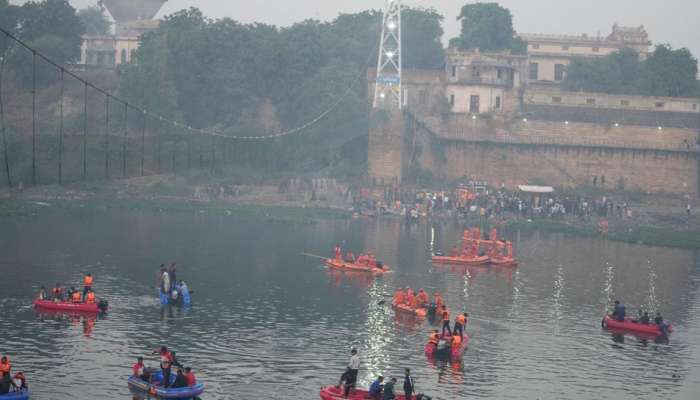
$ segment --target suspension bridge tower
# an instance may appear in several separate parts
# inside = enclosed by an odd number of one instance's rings
[[[394,188],[401,183],[405,160],[404,153],[404,133],[406,125],[403,110],[405,102],[402,86],[402,54],[401,31],[401,0],[386,0],[386,5],[382,20],[382,29],[376,75],[375,90],[371,112],[369,133],[368,164],[368,171],[371,181],[376,185]],[[386,201],[394,201],[388,197]]]
[[[386,0],[386,6],[384,11],[377,67],[377,73],[373,106],[374,108],[378,108],[394,110],[399,110],[403,107],[402,84],[402,54],[401,31],[401,0]]]

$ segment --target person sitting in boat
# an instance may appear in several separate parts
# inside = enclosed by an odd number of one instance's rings
[[[52,288],[52,298],[54,302],[64,301],[63,300],[63,291],[59,283],[55,283],[57,284]]]
[[[456,245],[454,245],[450,251],[450,257],[458,257],[459,255],[459,251]]]
[[[411,308],[416,309],[422,308],[423,306],[423,304],[420,299],[418,295],[414,296],[412,302],[409,304]]]
[[[186,382],[188,387],[192,387],[196,385],[197,380],[195,375],[192,371],[190,367],[186,367],[185,370],[185,376]]]
[[[45,286],[41,286],[39,294],[38,299],[43,301],[44,300],[48,300],[48,294],[46,289]]]
[[[146,381],[150,380],[145,376],[145,371],[146,369],[143,361],[143,357],[138,357],[136,362],[132,367],[132,376],[137,377],[145,381]]]
[[[378,376],[376,380],[370,385],[368,393],[370,398],[373,400],[381,400],[382,393],[383,389],[383,383],[384,379],[383,376]]]
[[[11,388],[12,389],[16,391],[17,387],[13,380],[11,378],[9,373],[7,372],[2,372],[1,376],[0,377],[0,395],[4,395],[10,393]]]
[[[361,265],[366,265],[367,263],[367,256],[363,253],[357,258],[356,263],[356,264]]]
[[[413,289],[408,286],[406,287],[405,304],[409,305],[413,304],[414,299],[415,295]]]
[[[11,370],[11,363],[8,357],[7,356],[3,356],[0,360],[0,373],[4,374],[5,373],[10,374]]]
[[[85,297],[85,303],[88,304],[95,304],[96,302],[96,298],[95,294],[91,288],[89,288],[86,296]]]
[[[77,304],[82,303],[82,297],[80,292],[76,290],[75,289],[72,293],[70,298],[72,303],[73,303]]]
[[[350,251],[349,250],[346,254],[345,259],[346,262],[350,263],[354,263],[355,259],[355,258],[354,254]]]
[[[445,336],[445,332],[446,330],[449,335],[452,335],[452,331],[450,327],[450,315],[445,305],[443,305],[441,311],[442,316],[443,320],[442,329],[442,336]]]
[[[429,344],[437,348],[440,338],[440,334],[438,330],[436,329],[430,334],[429,339]]]
[[[648,313],[649,312],[644,312],[642,316],[639,319],[639,323],[647,325],[650,323],[650,317]]]
[[[377,260],[375,256],[373,254],[369,253],[368,252],[367,261],[367,265],[371,267],[376,267],[377,265]]]
[[[394,294],[393,299],[393,304],[396,305],[404,304],[405,302],[405,296],[404,292],[400,289],[397,289]]]
[[[28,391],[28,387],[26,377],[24,373],[25,372],[20,371],[15,374],[12,379],[17,390],[22,391]]]
[[[426,307],[428,306],[430,302],[428,294],[427,294],[423,288],[420,288],[417,297],[418,298],[420,303],[420,307]]]
[[[625,305],[621,304],[617,299],[614,303],[614,307],[612,315],[617,321],[624,322],[626,313]]]
[[[182,369],[178,368],[175,379],[173,383],[170,387],[173,388],[183,388],[188,387],[186,378]]]
[[[667,322],[665,321],[660,312],[657,312],[654,321],[663,335],[666,336],[668,335],[668,328],[669,326]]]

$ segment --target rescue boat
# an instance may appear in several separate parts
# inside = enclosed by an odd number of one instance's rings
[[[108,307],[107,301],[101,300],[95,303],[88,304],[84,303],[60,302],[56,302],[49,300],[41,300],[37,299],[32,302],[36,309],[65,312],[90,313],[99,313],[107,311]]]
[[[327,259],[325,263],[329,268],[346,271],[354,271],[370,273],[378,275],[382,274],[390,270],[388,266],[384,265],[380,262],[377,262],[376,266],[367,265],[363,265],[336,259]]]
[[[427,316],[427,308],[414,308],[406,304],[400,304],[392,303],[392,308],[396,311],[394,312],[412,315],[417,317],[424,318]]]
[[[432,261],[434,264],[453,265],[461,265],[465,266],[476,265],[483,265],[489,263],[489,257],[486,255],[474,257],[469,258],[461,256],[443,256],[437,255],[432,257]]]
[[[468,347],[470,338],[465,331],[461,345],[456,347],[451,344],[451,336],[447,335],[442,336],[437,346],[427,342],[424,349],[425,354],[429,357],[448,357],[457,358],[461,357]]]
[[[630,332],[634,332],[658,336],[663,334],[659,326],[653,323],[645,324],[634,322],[628,319],[622,322],[617,320],[611,316],[608,315],[603,318],[602,324],[603,328]],[[668,327],[668,332],[671,333],[673,329],[670,324]]]
[[[128,385],[131,390],[140,393],[145,393],[159,399],[190,399],[200,395],[204,392],[204,384],[197,384],[191,387],[177,388],[167,388],[148,383],[139,377],[133,376],[128,377]],[[158,381],[158,380],[162,381],[163,377],[161,372],[158,372],[153,375],[154,380]],[[171,374],[170,381],[174,382],[175,378],[175,374]]]
[[[370,399],[369,392],[363,389],[357,389],[351,390],[348,397],[344,397],[343,389],[333,386],[328,386],[320,389],[320,398],[323,400],[363,400]],[[406,400],[405,396],[397,393],[395,399],[398,400]],[[398,390],[398,385],[396,387]]]
[[[30,398],[30,392],[28,391],[21,391],[19,392],[11,392],[6,394],[0,395],[0,400],[26,400]]]

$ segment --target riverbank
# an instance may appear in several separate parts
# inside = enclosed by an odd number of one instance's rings
[[[269,222],[297,224],[311,224],[323,220],[352,218],[353,212],[346,195],[347,188],[334,182],[312,191],[285,186],[263,185],[234,185],[221,181],[194,182],[185,177],[157,176],[116,181],[79,183],[61,186],[55,185],[0,192],[0,217],[31,217],[58,210],[102,212],[112,210],[128,210],[171,213],[187,212],[204,213],[248,217]],[[659,201],[635,204],[636,217],[632,219],[610,219],[608,233],[600,233],[598,227],[601,218],[576,218],[556,219],[544,218],[531,220],[510,216],[501,221],[488,221],[485,225],[499,225],[511,230],[534,230],[583,237],[603,237],[609,240],[646,245],[687,249],[700,249],[700,223],[697,216],[680,217],[678,205],[660,207]],[[479,225],[479,217],[464,222]]]

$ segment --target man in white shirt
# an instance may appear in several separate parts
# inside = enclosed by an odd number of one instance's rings
[[[355,387],[359,370],[360,364],[360,359],[357,350],[353,348],[351,351],[351,356],[345,373],[341,376],[340,383],[341,385],[344,380],[344,394],[346,398],[349,395],[350,389]]]

